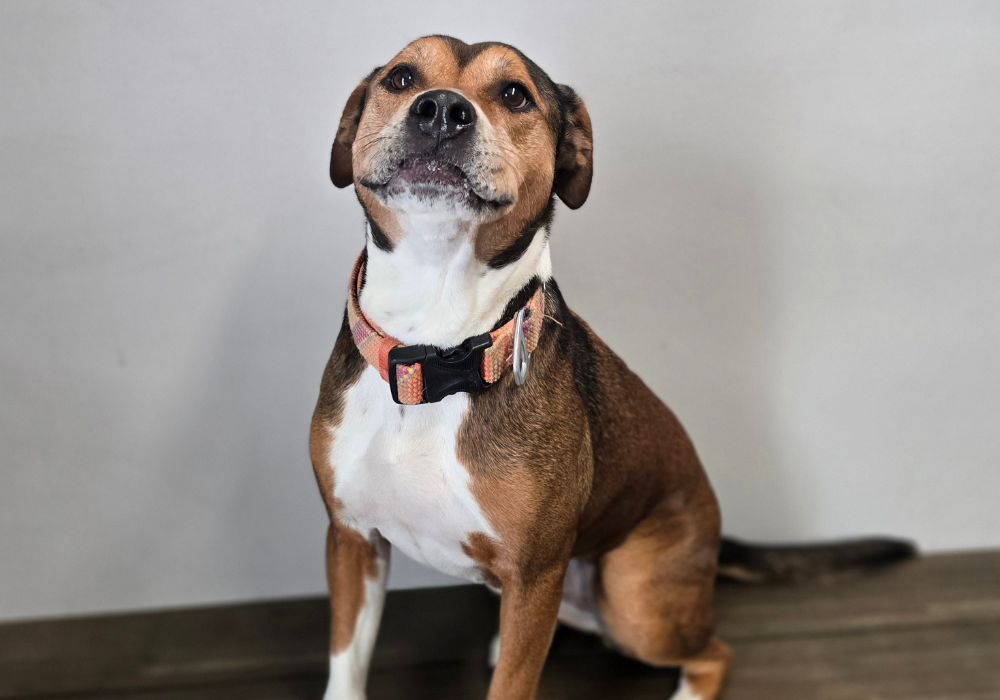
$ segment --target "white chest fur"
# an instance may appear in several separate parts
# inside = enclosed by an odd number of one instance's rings
[[[475,581],[481,580],[475,562],[466,555],[462,546],[474,532],[496,535],[470,491],[470,473],[456,458],[456,436],[469,409],[469,398],[465,393],[451,396],[438,403],[403,407],[392,402],[388,386],[373,368],[367,366],[356,384],[345,393],[342,421],[334,436],[330,460],[334,473],[334,494],[340,505],[339,518],[347,525],[366,535],[374,528],[408,556],[445,573]]]

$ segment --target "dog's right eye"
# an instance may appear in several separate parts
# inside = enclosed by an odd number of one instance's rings
[[[384,81],[385,86],[395,92],[401,92],[412,86],[414,82],[414,78],[412,70],[408,67],[404,66],[400,66],[391,71]]]

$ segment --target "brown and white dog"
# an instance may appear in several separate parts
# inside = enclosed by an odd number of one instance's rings
[[[567,305],[552,277],[548,237],[556,197],[574,210],[587,200],[593,172],[593,136],[587,108],[571,88],[554,82],[520,51],[500,43],[466,44],[445,36],[419,38],[360,82],[347,101],[334,143],[329,174],[338,188],[353,184],[367,219],[367,242],[350,284],[348,312],[324,375],[311,433],[311,457],[330,520],[326,558],[332,610],[330,678],[326,698],[361,700],[384,599],[391,543],[416,560],[449,574],[484,583],[501,593],[500,644],[489,699],[532,699],[557,621],[604,636],[619,651],[654,666],[681,666],[684,673],[674,698],[717,698],[731,654],[714,635],[713,594],[721,556],[743,578],[792,578],[826,566],[865,565],[909,555],[906,544],[874,541],[818,550],[757,549],[720,539],[720,510],[695,450],[676,417]]]

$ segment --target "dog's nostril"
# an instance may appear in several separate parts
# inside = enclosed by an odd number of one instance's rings
[[[437,113],[437,105],[436,101],[430,98],[425,98],[418,103],[414,112],[419,117],[431,119],[435,117]]]
[[[468,105],[460,104],[455,104],[449,111],[449,117],[452,122],[461,126],[467,126],[473,122],[473,115],[471,110]]]

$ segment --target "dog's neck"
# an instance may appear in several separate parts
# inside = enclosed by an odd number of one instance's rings
[[[490,331],[500,318],[511,299],[535,277],[544,282],[552,276],[547,232],[539,230],[521,257],[497,270],[475,257],[474,228],[437,219],[425,220],[411,217],[406,232],[390,251],[380,249],[369,234],[366,245],[367,257],[364,286],[359,298],[361,309],[367,317],[385,332],[407,345],[424,344],[446,348],[458,345],[467,338]]]

